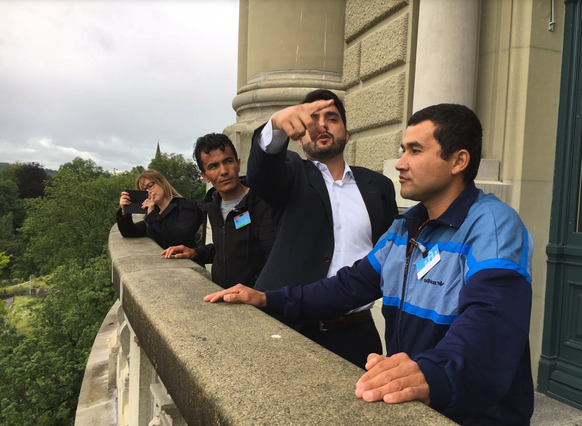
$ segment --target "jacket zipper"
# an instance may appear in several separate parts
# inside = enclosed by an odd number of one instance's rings
[[[427,255],[427,249],[420,243],[416,241],[416,237],[417,238],[421,230],[428,220],[419,227],[414,237],[409,238],[407,245],[407,253],[404,271],[403,282],[402,287],[401,300],[399,308],[397,326],[397,346],[398,352],[402,352],[401,337],[401,331],[402,319],[403,307],[404,303],[408,272],[413,249],[413,246],[416,246],[421,252],[424,259]]]
[[[407,278],[408,271],[411,254],[407,254],[404,272],[402,290],[401,297],[401,301],[398,314],[397,331],[397,344],[398,352],[401,352],[401,320],[403,308],[405,293]]]
[[[222,233],[223,245],[222,255],[223,275],[222,284],[225,285],[226,281],[226,273],[227,269],[226,264],[226,221],[223,221]],[[228,220],[228,216],[227,214],[227,218]]]

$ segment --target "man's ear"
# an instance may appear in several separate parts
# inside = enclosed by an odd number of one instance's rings
[[[346,129],[345,135],[345,139],[346,145],[349,141],[349,133]]]
[[[470,162],[470,155],[468,151],[464,149],[461,149],[454,154],[454,159],[452,171],[453,176],[464,172],[468,166]]]
[[[200,174],[207,184],[208,183],[211,181],[207,178],[207,177],[204,172],[200,171]]]
[[[303,147],[303,145],[302,138],[299,138],[297,141],[297,142],[302,149]]]

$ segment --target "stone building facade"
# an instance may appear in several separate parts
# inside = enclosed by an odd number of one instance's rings
[[[431,104],[449,102],[465,104],[475,110],[484,127],[483,161],[478,178],[478,186],[495,194],[518,211],[534,237],[533,302],[531,331],[530,335],[534,382],[538,382],[538,364],[541,360],[543,376],[540,390],[551,388],[552,375],[562,362],[568,365],[560,372],[555,396],[576,406],[582,406],[582,318],[572,312],[582,311],[579,282],[571,285],[563,282],[561,265],[548,271],[546,247],[550,246],[550,224],[560,220],[551,213],[569,197],[552,198],[555,179],[556,150],[559,143],[558,114],[576,114],[558,107],[569,89],[559,84],[565,65],[577,59],[580,3],[570,0],[240,0],[238,90],[233,102],[238,121],[225,129],[243,157],[243,172],[252,132],[276,110],[299,102],[307,92],[319,87],[333,90],[344,99],[350,138],[346,153],[348,162],[383,172],[397,182],[394,166],[407,119],[414,111]],[[579,156],[568,179],[574,180],[572,215],[580,211]],[[575,348],[564,358],[560,358],[561,345]],[[568,317],[558,318],[563,308],[573,313]],[[562,66],[564,45],[571,49]],[[400,208],[411,206],[409,201],[398,199]],[[561,342],[555,342],[556,336],[566,333]],[[578,254],[574,264],[582,263]],[[573,152],[579,152],[579,140]],[[561,264],[569,263],[560,257]]]

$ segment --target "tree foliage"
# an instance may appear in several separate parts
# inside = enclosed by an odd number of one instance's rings
[[[5,267],[9,264],[11,255],[6,256],[4,252],[0,252],[0,273],[2,272]]]
[[[25,216],[25,203],[19,196],[19,192],[17,184],[13,181],[8,179],[0,179],[0,252],[4,252],[10,256],[19,257],[23,251],[23,247],[16,229],[22,226]],[[6,277],[11,270],[7,269],[0,273],[0,276]]]
[[[185,197],[200,201],[203,197],[205,193],[205,187],[198,168],[195,163],[190,160],[186,160],[183,155],[174,153],[168,154],[162,153],[150,162],[148,168],[156,170],[161,173],[180,194]]]
[[[4,181],[10,181],[18,185],[18,179],[17,174],[18,170],[24,165],[21,163],[18,162],[14,163],[5,165],[2,169],[2,175],[1,179]]]
[[[105,315],[114,301],[114,292],[110,282],[106,256],[100,256],[87,262],[83,266],[72,260],[56,269],[50,280],[51,292],[41,304],[36,313],[34,331],[28,335],[17,332],[14,328],[5,325],[5,332],[0,335],[0,425],[47,425],[72,425],[85,366],[96,334]]]
[[[26,252],[16,263],[14,267],[20,276],[37,275],[50,273],[56,266],[64,264],[68,259],[74,259],[83,264],[90,259],[103,253],[105,249],[109,233],[115,221],[115,213],[119,206],[119,197],[122,190],[132,186],[135,176],[130,173],[123,173],[106,178],[91,162],[86,162],[84,167],[77,167],[80,163],[70,166],[64,165],[59,169],[59,173],[49,180],[43,198],[27,200],[28,215],[21,230],[27,242]]]
[[[44,193],[44,187],[47,175],[43,165],[35,162],[24,163],[16,172],[16,176],[18,181],[19,192],[20,198],[33,198],[42,197]]]
[[[110,177],[110,174],[101,167],[96,165],[96,163],[92,160],[85,160],[79,157],[77,157],[70,162],[61,165],[58,172],[61,173],[70,173],[80,177],[84,179],[95,179],[101,176],[106,177]]]
[[[25,164],[8,165],[3,168],[0,183],[0,273],[10,268],[13,277],[28,278],[31,273],[37,276],[51,274],[44,277],[51,287],[50,293],[35,309],[27,332],[19,331],[5,321],[6,310],[0,302],[0,426],[72,425],[85,366],[96,334],[115,297],[111,283],[105,252],[110,231],[115,222],[115,213],[119,206],[120,191],[134,187],[135,178],[144,168],[140,166],[128,172],[111,175],[92,161],[78,158],[61,166],[57,174],[43,181],[44,196],[22,198],[19,177],[32,175],[37,166],[29,167]],[[168,172],[175,170],[178,176],[178,160],[168,162]]]
[[[23,200],[19,196],[19,190],[17,184],[10,180],[0,180],[0,218],[12,213],[14,224],[17,228],[22,225],[25,215],[24,204]]]

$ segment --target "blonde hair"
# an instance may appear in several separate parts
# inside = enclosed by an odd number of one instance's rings
[[[137,190],[142,190],[140,183],[144,180],[148,180],[162,187],[165,195],[171,198],[176,197],[182,197],[166,179],[162,174],[155,170],[144,170],[136,179],[135,184]]]

